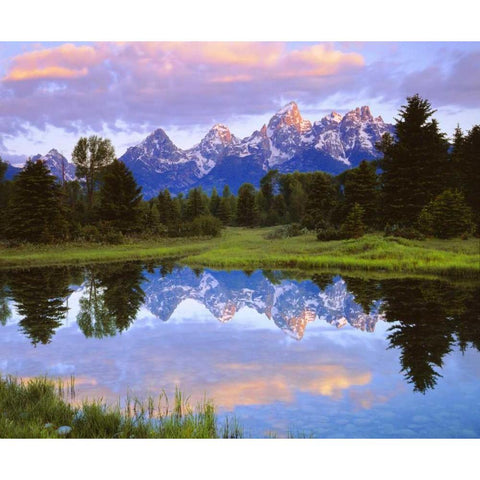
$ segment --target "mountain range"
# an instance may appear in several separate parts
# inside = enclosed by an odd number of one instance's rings
[[[187,192],[190,188],[201,187],[208,191],[215,187],[220,191],[227,183],[235,193],[243,182],[248,182],[258,186],[260,180],[271,168],[283,173],[297,171],[304,172],[320,170],[333,174],[358,166],[361,160],[370,160],[380,157],[375,145],[385,132],[394,133],[394,126],[384,122],[381,117],[373,117],[368,106],[357,108],[343,115],[333,112],[320,120],[313,123],[303,118],[295,102],[290,102],[276,113],[268,122],[249,136],[241,139],[232,134],[226,125],[215,124],[198,144],[189,149],[181,149],[174,144],[161,127],[153,132],[137,145],[129,148],[119,159],[131,170],[146,199],[156,196],[160,190],[167,188],[174,194]],[[37,154],[33,159],[43,159],[56,176],[68,180],[74,178],[74,166],[54,149],[43,156]],[[15,169],[10,167],[6,178],[11,178],[15,173]]]

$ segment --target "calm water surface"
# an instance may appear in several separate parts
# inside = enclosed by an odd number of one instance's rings
[[[68,379],[75,375],[77,398],[99,398],[114,403],[132,394],[141,398],[164,391],[172,397],[176,386],[195,403],[206,397],[214,400],[221,419],[234,416],[244,428],[245,437],[285,436],[338,437],[370,437],[480,437],[480,284],[474,281],[391,279],[379,280],[322,274],[297,276],[280,272],[232,272],[192,269],[170,265],[145,265],[126,263],[74,268],[51,268],[0,272],[0,373],[26,377],[46,375]]]

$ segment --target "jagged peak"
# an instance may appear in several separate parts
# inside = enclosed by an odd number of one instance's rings
[[[269,129],[273,129],[284,126],[292,126],[297,129],[300,133],[304,133],[310,130],[312,126],[310,121],[303,119],[297,106],[296,102],[292,101],[279,110],[271,119],[268,125]]]
[[[231,133],[229,129],[225,124],[218,123],[211,127],[207,134],[201,142],[202,143],[213,141],[217,142],[220,141],[224,146],[231,143],[236,139]]]
[[[368,106],[363,106],[361,107],[357,107],[353,110],[349,111],[345,116],[344,118],[350,119],[353,118],[358,119],[362,121],[373,121],[374,119],[373,115],[371,114],[370,107]]]
[[[279,110],[277,111],[275,115],[277,115],[281,116],[287,114],[291,112],[295,112],[295,111],[299,113],[298,105],[297,105],[295,101],[291,101]]]

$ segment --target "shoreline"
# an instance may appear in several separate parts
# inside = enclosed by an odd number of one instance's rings
[[[385,237],[381,234],[368,234],[358,239],[341,240],[325,242],[318,241],[313,233],[282,239],[268,240],[264,238],[274,227],[249,229],[238,227],[227,227],[219,238],[162,238],[154,240],[130,240],[125,243],[116,245],[103,245],[94,243],[53,245],[27,245],[18,247],[0,248],[0,270],[47,266],[78,265],[126,261],[175,261],[183,265],[202,268],[255,270],[259,269],[336,270],[398,274],[462,276],[475,277],[480,275],[480,238],[441,240],[435,239],[415,240],[393,237]]]

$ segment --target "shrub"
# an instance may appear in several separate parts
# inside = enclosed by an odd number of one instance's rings
[[[299,236],[304,234],[308,232],[308,230],[297,223],[287,225],[283,225],[277,228],[267,234],[264,238],[269,240],[274,239],[281,239]]]
[[[397,225],[392,226],[388,225],[385,229],[385,236],[390,236],[399,237],[411,240],[425,240],[425,235],[418,230],[413,227],[401,227]]]
[[[332,226],[328,226],[326,227],[322,227],[318,229],[317,230],[317,240],[322,241],[340,240],[345,238],[343,232],[342,234],[341,230],[336,228]]]
[[[192,221],[185,224],[182,230],[181,235],[188,236],[207,236],[216,237],[220,235],[223,225],[221,221],[217,218],[210,215],[202,215],[197,217]]]

